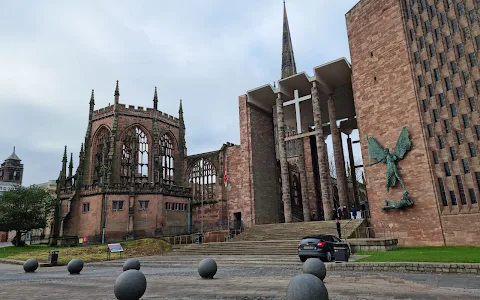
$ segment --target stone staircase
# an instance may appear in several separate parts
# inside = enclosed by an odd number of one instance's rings
[[[304,222],[258,225],[248,229],[244,232],[237,236],[232,241],[226,242],[219,242],[199,244],[193,244],[183,245],[173,250],[172,255],[266,255],[277,255],[281,256],[290,255],[297,255],[297,246],[302,237],[309,235],[322,234],[331,234],[337,236],[337,233],[335,221],[318,221],[316,222]],[[350,238],[357,237],[357,229],[364,225],[365,220],[341,220],[342,232],[342,238]]]
[[[315,221],[311,222],[304,222],[284,223],[257,225],[247,229],[246,231],[232,239],[233,242],[244,241],[256,241],[279,240],[300,240],[303,236],[321,234],[329,234],[337,236],[336,221]],[[355,233],[356,229],[363,225],[364,220],[341,220],[342,238],[351,238]]]

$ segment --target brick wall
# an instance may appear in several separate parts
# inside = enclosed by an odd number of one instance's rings
[[[408,190],[416,202],[414,207],[406,211],[393,211],[386,213],[381,211],[385,199],[402,199],[402,187],[393,188],[387,195],[385,189],[385,181],[386,165],[380,164],[366,169],[367,187],[373,225],[379,234],[390,225],[400,244],[407,245],[443,245],[444,242],[432,176],[426,150],[425,139],[421,123],[406,43],[406,39],[398,0],[387,0],[381,1],[361,0],[346,16],[353,71],[352,78],[356,109],[361,141],[363,160],[367,166],[369,161],[365,135],[373,136],[384,146],[393,150],[402,127],[408,127],[413,145],[409,154],[398,165]]]
[[[156,229],[160,229],[168,227],[187,226],[187,211],[180,211],[166,210],[165,205],[166,202],[187,204],[188,198],[159,195],[154,195],[135,195],[133,209],[134,209],[133,230],[137,236],[153,236]],[[63,235],[77,235],[81,237],[91,237],[102,234],[102,195],[94,195],[81,197],[76,208],[71,210],[71,221],[67,230]],[[123,239],[128,231],[127,226],[129,222],[129,195],[119,195],[107,195],[106,222],[106,227],[105,234],[106,240],[116,240]],[[122,210],[113,210],[113,201],[124,201]],[[139,210],[139,201],[149,201],[148,210]],[[83,213],[83,203],[90,203],[90,211]],[[78,224],[78,227],[73,227],[72,224]]]
[[[214,203],[204,203],[203,208],[203,213],[204,225],[214,224],[218,224],[219,221],[221,221],[221,203],[218,202]],[[192,208],[192,224],[199,227],[201,223],[202,209],[202,205],[197,205]]]
[[[277,193],[277,184],[278,178],[276,172],[276,167],[275,144],[274,138],[272,113],[267,113],[253,106],[248,105],[249,132],[251,143],[251,148],[254,201],[255,221],[256,224],[279,223],[278,203],[281,199]]]
[[[474,224],[478,224],[480,217],[480,213],[474,213],[470,214],[452,215],[447,215],[441,216],[442,221],[444,230],[445,240],[446,245],[457,245],[476,246],[480,246],[480,229]]]
[[[246,100],[246,95],[241,95],[239,99],[240,138],[240,145],[226,148],[228,177],[229,182],[228,189],[228,213],[230,220],[234,220],[234,214],[240,212],[244,226],[251,227],[254,223],[253,191],[251,161],[251,140],[250,135],[248,106]]]

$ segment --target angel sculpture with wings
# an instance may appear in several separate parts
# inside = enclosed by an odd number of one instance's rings
[[[386,177],[386,189],[388,193],[390,187],[395,187],[397,179],[401,184],[404,191],[406,191],[405,184],[401,177],[396,165],[398,161],[402,160],[408,151],[411,150],[411,142],[409,138],[409,134],[407,129],[403,127],[393,153],[390,152],[388,148],[383,148],[378,142],[375,138],[367,136],[368,148],[368,152],[370,157],[377,161],[369,166],[371,166],[379,163],[383,163],[387,164]]]

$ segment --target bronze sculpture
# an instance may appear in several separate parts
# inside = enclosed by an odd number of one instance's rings
[[[396,185],[397,180],[399,181],[403,189],[403,198],[398,202],[391,200],[386,200],[386,205],[382,210],[393,209],[401,209],[409,207],[413,205],[413,201],[410,197],[407,191],[403,180],[397,167],[397,163],[404,158],[407,152],[411,150],[412,145],[409,136],[408,130],[404,127],[403,127],[393,152],[392,152],[387,148],[384,149],[375,138],[367,136],[368,152],[370,157],[377,161],[369,165],[370,166],[380,163],[384,163],[387,165],[386,176],[386,190],[387,192]]]
[[[405,209],[413,205],[414,203],[413,199],[409,195],[408,191],[404,190],[403,194],[402,199],[398,201],[392,200],[385,200],[385,206],[381,207],[382,211],[386,211],[392,209]]]

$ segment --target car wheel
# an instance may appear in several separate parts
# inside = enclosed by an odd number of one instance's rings
[[[305,262],[307,259],[308,258],[302,257],[300,257],[301,262]]]
[[[327,262],[331,262],[332,260],[332,254],[329,250],[329,252],[327,252],[326,256],[326,260]]]

